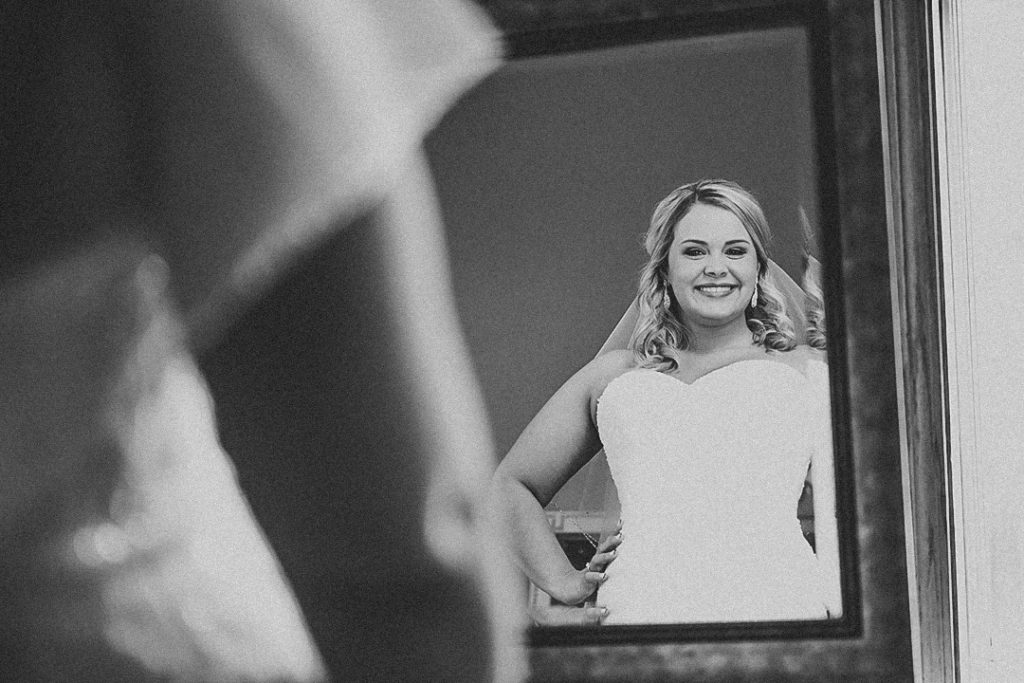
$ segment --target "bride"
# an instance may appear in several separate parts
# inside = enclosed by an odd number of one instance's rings
[[[599,589],[600,604],[581,611],[586,622],[612,624],[820,619],[839,614],[840,608],[827,367],[818,351],[799,344],[782,295],[769,276],[768,226],[757,200],[732,181],[705,180],[677,188],[656,207],[645,244],[649,259],[642,273],[637,300],[638,321],[627,348],[602,354],[578,371],[556,392],[526,428],[495,472],[492,482],[492,510],[503,529],[515,562],[533,583],[563,604],[580,605]],[[621,531],[600,544],[588,566],[578,571],[569,563],[547,521],[544,508],[561,486],[603,446],[621,504]],[[795,510],[806,481],[812,485],[815,513],[815,549],[803,538]]]

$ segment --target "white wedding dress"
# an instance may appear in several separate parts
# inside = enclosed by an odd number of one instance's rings
[[[597,599],[610,610],[605,624],[826,619],[828,597],[838,593],[837,577],[820,562],[801,532],[796,509],[810,462],[831,474],[831,435],[827,369],[823,362],[810,361],[800,370],[774,359],[741,360],[688,383],[653,370],[633,369],[611,381],[598,401],[597,425],[620,500],[624,540]]]

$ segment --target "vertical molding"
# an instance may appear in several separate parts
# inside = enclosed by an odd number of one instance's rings
[[[929,4],[876,0],[876,16],[879,35],[879,70],[885,131],[887,200],[896,344],[901,394],[902,475],[908,531],[907,552],[912,572],[909,581],[912,594],[915,678],[927,682],[958,681],[950,518],[948,512],[949,469],[948,464],[948,412],[946,402],[941,243],[938,221],[938,177],[936,143],[940,131],[935,118],[935,83],[932,58],[932,25]]]
[[[1024,166],[1018,143],[1024,128],[1019,115],[1019,100],[1024,81],[1024,62],[1018,44],[1024,16],[1021,5],[994,0],[930,0],[936,12],[936,30],[941,40],[934,53],[942,74],[941,109],[944,133],[939,150],[942,204],[943,266],[948,274],[945,285],[950,419],[951,500],[953,504],[957,582],[957,622],[961,652],[961,677],[965,682],[1019,681],[1024,660],[1020,644],[1024,626],[1020,610],[1024,556],[1024,504],[1020,496],[1024,473],[1020,444],[1024,438],[1020,396],[1024,370],[1020,363],[1019,340],[1024,332],[1024,320],[1016,313],[1024,267],[1021,260],[1020,217],[1024,204],[1019,178]]]
[[[965,494],[965,489],[973,489],[977,478],[973,460],[963,455],[975,451],[972,357],[973,335],[970,282],[972,245],[967,223],[968,203],[962,103],[961,42],[959,0],[931,0],[933,12],[933,30],[937,38],[933,47],[933,59],[938,71],[936,101],[937,113],[940,122],[937,149],[938,174],[940,182],[940,218],[943,236],[941,254],[945,278],[943,293],[946,304],[945,319],[945,336],[948,353],[947,362],[949,421],[950,511],[954,533],[952,538],[955,584],[954,627],[958,635],[959,673],[963,681],[975,680],[972,671],[972,632],[967,605],[968,598],[978,596],[977,576],[967,571],[968,538],[981,539],[969,533],[969,520],[977,519],[977,513],[965,507],[978,499],[975,493]]]

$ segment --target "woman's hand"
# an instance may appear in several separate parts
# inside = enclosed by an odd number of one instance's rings
[[[586,607],[558,605],[542,608],[531,608],[530,617],[534,624],[540,626],[583,626],[600,625],[603,620],[608,613],[608,609],[601,607]]]
[[[595,550],[595,554],[587,564],[585,571],[590,572],[603,573],[611,563],[617,556],[617,549],[623,540],[622,529],[622,524],[620,519],[616,529],[616,533],[602,541]]]
[[[579,605],[592,595],[610,577],[606,569],[616,558],[618,553],[617,549],[623,539],[620,522],[616,533],[602,541],[596,549],[594,555],[583,570],[573,571],[553,597],[567,605]],[[591,616],[581,623],[598,623],[607,614],[607,610],[599,606],[583,609]]]

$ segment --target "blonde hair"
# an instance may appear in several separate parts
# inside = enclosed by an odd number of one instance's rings
[[[806,318],[807,324],[805,334],[808,346],[820,350],[825,350],[827,337],[826,330],[824,304],[824,296],[820,285],[816,277],[805,276],[802,287],[806,295]]]
[[[793,324],[785,310],[782,296],[767,274],[769,257],[767,252],[770,230],[762,209],[754,197],[735,182],[717,179],[707,179],[679,187],[662,200],[655,209],[645,240],[645,248],[649,258],[641,273],[637,296],[639,316],[637,325],[630,340],[630,347],[639,365],[661,371],[672,370],[678,367],[678,351],[686,349],[689,343],[685,322],[675,309],[667,283],[669,252],[673,242],[676,224],[698,203],[712,205],[729,211],[737,217],[751,238],[757,258],[758,303],[755,308],[747,307],[746,318],[755,343],[776,351],[789,351],[797,345]]]

